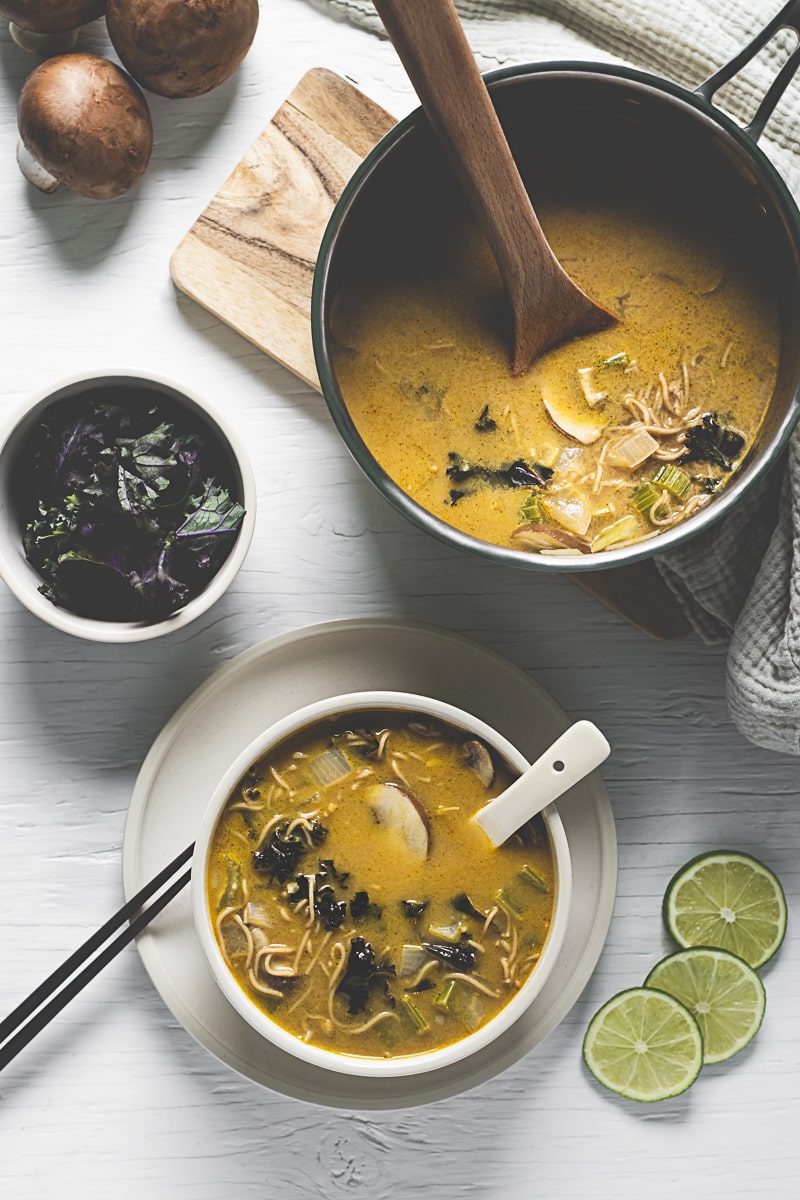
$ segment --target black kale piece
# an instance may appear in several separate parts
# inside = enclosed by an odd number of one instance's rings
[[[273,830],[267,843],[256,850],[253,855],[253,865],[255,870],[269,873],[271,882],[277,879],[280,883],[285,883],[296,871],[299,863],[306,849],[305,843],[299,836],[292,834],[287,836],[288,822],[284,822]]]
[[[487,432],[493,432],[497,429],[496,421],[489,417],[489,406],[487,403],[484,407],[474,426],[475,430],[482,433]]]
[[[686,451],[679,461],[685,463],[696,461],[708,462],[726,471],[731,471],[734,461],[741,454],[745,441],[743,435],[728,427],[722,425],[716,413],[705,413],[700,424],[688,428],[686,435]]]
[[[367,1004],[371,986],[381,982],[387,988],[389,978],[395,976],[395,966],[390,963],[377,964],[371,944],[361,937],[351,938],[350,951],[344,975],[336,990],[348,1000],[348,1013],[352,1016],[363,1012]]]
[[[553,474],[552,469],[536,464],[530,466],[522,460],[517,460],[508,467],[500,470],[497,474],[505,478],[511,487],[544,487]]]
[[[343,888],[347,888],[347,882],[349,878],[349,872],[341,872],[336,869],[333,860],[319,860],[320,873],[318,877],[329,877]]]
[[[485,921],[485,914],[473,904],[466,893],[462,893],[453,898],[452,903],[455,910],[463,914],[474,918],[480,921]]]
[[[347,906],[345,902],[338,902],[333,888],[326,884],[316,889],[314,900],[314,910],[326,930],[333,930],[340,927],[347,914]]]
[[[326,839],[328,835],[328,830],[319,821],[314,820],[309,831],[309,836],[314,846],[319,847]]]
[[[427,952],[453,968],[455,971],[468,972],[475,968],[476,958],[476,950],[468,944],[468,937],[463,937],[458,944],[446,943],[422,943],[423,947]]]
[[[537,464],[529,465],[522,459],[494,468],[470,463],[454,452],[449,452],[448,457],[450,465],[446,470],[447,477],[458,484],[469,481],[497,488],[518,487],[545,487],[553,473],[552,469]]]
[[[694,475],[691,480],[704,491],[709,494],[714,494],[719,488],[724,480],[720,477],[715,477]]]
[[[411,987],[404,989],[408,993],[415,994],[433,989],[436,985],[428,978],[423,978],[415,987]]]
[[[333,734],[329,744],[333,747],[342,747],[364,759],[371,759],[376,756],[379,748],[379,741],[373,732],[364,728],[346,730]]]
[[[363,890],[355,893],[350,902],[350,914],[353,919],[359,919],[367,917],[378,918],[382,915],[382,907],[370,901],[368,893]]]
[[[454,489],[450,489],[449,495],[450,497],[450,505],[454,506],[467,494],[464,490]]]
[[[430,900],[402,900],[400,903],[406,917],[412,920],[419,918],[424,912],[428,906]]]

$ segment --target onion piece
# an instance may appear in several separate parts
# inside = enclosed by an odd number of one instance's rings
[[[268,904],[251,901],[245,907],[243,918],[247,925],[267,928],[273,925],[273,919]]]
[[[415,975],[429,960],[429,956],[422,946],[410,944],[403,944],[401,954],[401,959],[399,971],[399,976],[404,978]]]
[[[352,773],[352,768],[345,756],[338,749],[330,748],[308,763],[308,769],[314,780],[320,787],[330,787],[342,781]]]
[[[565,530],[541,524],[529,523],[517,528],[511,536],[519,541],[528,549],[541,551],[550,549],[567,547],[585,554],[590,553],[589,548],[585,541],[569,533]]]
[[[583,537],[589,528],[593,514],[591,505],[586,497],[572,488],[564,488],[550,491],[542,497],[542,505],[548,516],[573,534]]]
[[[640,430],[610,447],[605,461],[613,466],[631,468],[637,467],[647,460],[658,448],[658,442],[646,431]]]

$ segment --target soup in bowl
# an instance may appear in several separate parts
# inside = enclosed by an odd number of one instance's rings
[[[393,692],[362,692],[313,703],[270,727],[241,754],[213,793],[198,833],[192,866],[194,923],[216,982],[232,1005],[258,1032],[281,1049],[318,1066],[354,1075],[397,1076],[434,1070],[468,1056],[500,1035],[534,1002],[556,963],[568,921],[572,885],[569,850],[561,821],[553,805],[496,849],[471,817],[528,767],[526,758],[498,732],[463,710],[427,697]]]

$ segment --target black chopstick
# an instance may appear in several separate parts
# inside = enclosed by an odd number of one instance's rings
[[[193,844],[188,847],[123,906],[98,930],[94,933],[0,1023],[0,1071],[61,1011],[61,1009],[128,944],[144,929],[147,925],[189,882],[191,870],[186,871],[144,911],[140,911],[142,905],[162,889],[189,860],[194,850]],[[129,920],[129,925],[92,960],[93,955]],[[83,965],[84,969],[76,975],[75,971]]]

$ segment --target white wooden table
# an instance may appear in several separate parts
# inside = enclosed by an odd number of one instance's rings
[[[133,195],[106,206],[30,190],[14,170],[15,98],[33,62],[0,33],[0,375],[4,410],[67,372],[130,365],[169,374],[216,399],[249,441],[258,478],[260,509],[252,552],[230,593],[204,619],[172,638],[129,648],[85,644],[42,626],[3,591],[0,600],[0,1010],[7,1011],[121,903],[120,850],[127,802],[139,764],[161,726],[182,700],[223,661],[266,636],[328,618],[365,614],[409,616],[462,632],[500,651],[535,675],[570,713],[596,719],[616,749],[604,772],[618,820],[620,869],[617,907],[605,952],[585,993],[563,1025],[533,1054],[474,1092],[425,1108],[369,1115],[317,1109],[256,1088],[217,1063],[175,1024],[130,948],[0,1077],[0,1195],[11,1200],[56,1196],[86,1200],[337,1197],[526,1200],[755,1196],[789,1200],[800,1195],[800,1021],[800,937],[792,924],[778,960],[765,971],[769,1009],[759,1038],[734,1063],[708,1070],[685,1098],[649,1108],[624,1102],[594,1085],[581,1065],[580,1044],[589,1016],[613,992],[638,983],[666,947],[658,913],[662,891],[676,866],[703,848],[747,848],[779,871],[795,914],[800,889],[798,763],[748,746],[728,721],[724,700],[724,653],[693,640],[668,646],[648,641],[566,581],[502,570],[445,549],[402,520],[364,481],[336,435],[320,398],[173,289],[167,273],[168,256],[201,208],[304,70],[318,64],[344,72],[398,116],[412,107],[410,91],[388,45],[329,18],[301,0],[268,0],[255,46],[238,77],[204,99],[175,103],[151,99],[158,140],[149,174]],[[85,44],[101,49],[104,35],[92,32]]]

